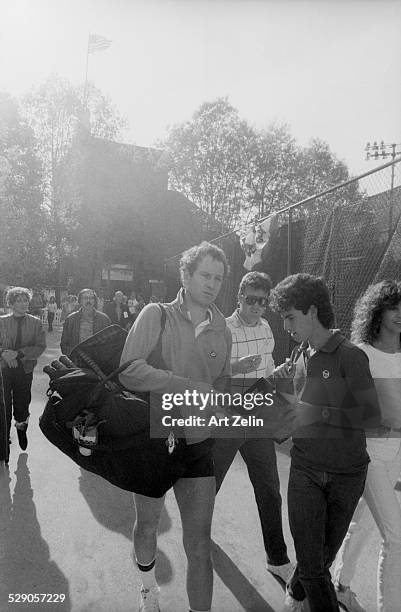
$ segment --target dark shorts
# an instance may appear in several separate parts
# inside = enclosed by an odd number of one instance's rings
[[[136,477],[134,492],[145,496],[157,498],[163,496],[180,478],[201,478],[214,476],[214,464],[212,451],[214,440],[210,439],[194,444],[188,445],[184,439],[180,439],[172,455],[165,456],[165,440],[151,440],[153,451],[151,456],[147,453],[146,465],[144,464],[141,478]]]
[[[207,439],[207,440],[191,445],[186,444],[184,455],[184,461],[186,469],[181,478],[197,478],[214,476],[214,464],[212,451],[214,443],[214,439]]]

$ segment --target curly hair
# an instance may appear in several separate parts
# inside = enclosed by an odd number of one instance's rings
[[[383,312],[387,310],[392,310],[396,308],[401,301],[401,283],[393,280],[385,280],[376,284],[370,285],[357,302],[354,309],[354,316],[351,328],[351,338],[353,342],[358,343],[364,342],[371,344],[378,337],[382,320]]]
[[[305,315],[313,304],[317,309],[317,315],[318,319],[323,326],[328,329],[333,325],[334,319],[334,315],[327,286],[322,278],[307,274],[299,273],[287,277],[277,284],[271,293],[270,298],[270,306],[273,311],[278,312],[282,312],[294,308],[302,311]]]
[[[227,276],[229,268],[226,256],[223,250],[207,241],[203,241],[202,243],[189,249],[183,253],[180,262],[180,270],[181,274],[187,271],[192,276],[196,270],[200,261],[209,255],[213,259],[223,263],[224,269],[224,276]]]
[[[14,287],[10,289],[9,289],[6,294],[6,303],[10,306],[16,302],[17,298],[24,295],[29,302],[32,298],[32,294],[30,290],[24,287]]]
[[[238,293],[238,297],[244,294],[245,290],[249,287],[256,290],[261,290],[268,294],[271,290],[272,284],[271,280],[268,274],[256,271],[251,271],[243,276],[240,283]]]

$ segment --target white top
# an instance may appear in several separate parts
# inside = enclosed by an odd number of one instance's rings
[[[226,319],[227,325],[232,334],[232,351],[231,362],[237,361],[239,358],[254,354],[261,355],[262,359],[258,369],[247,373],[240,373],[233,376],[234,382],[233,384],[238,392],[245,391],[251,381],[245,382],[247,378],[255,381],[260,378],[269,376],[273,371],[275,366],[272,354],[275,344],[273,334],[269,324],[265,319],[261,319],[259,323],[254,326],[246,325],[244,321],[240,318],[236,310],[231,316]]]
[[[374,380],[381,409],[383,425],[384,424],[390,427],[401,428],[401,352],[395,353],[387,353],[378,349],[367,343],[363,343],[358,346],[367,354],[369,360],[370,370]]]

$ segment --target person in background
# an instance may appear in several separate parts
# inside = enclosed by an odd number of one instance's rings
[[[86,288],[79,291],[78,298],[79,310],[68,315],[64,322],[60,346],[63,354],[69,356],[73,348],[78,344],[111,324],[109,317],[105,314],[100,312],[96,309],[97,301],[96,293],[91,288]]]
[[[27,450],[27,432],[29,417],[29,407],[31,400],[31,389],[33,377],[33,371],[39,357],[46,348],[45,332],[39,318],[28,313],[30,302],[30,292],[25,287],[14,287],[7,292],[7,305],[12,309],[12,313],[0,316],[0,364],[3,380],[4,399],[6,408],[7,430],[7,444],[9,444],[12,416],[14,416],[19,445],[22,450]],[[6,456],[8,462],[9,449]]]
[[[401,287],[400,281],[386,280],[370,286],[356,304],[352,326],[352,340],[368,355],[370,368],[375,384],[381,408],[383,422],[386,428],[383,437],[367,438],[367,448],[371,461],[369,465],[364,493],[359,503],[337,558],[334,573],[334,580],[338,600],[348,612],[364,612],[350,586],[357,568],[359,557],[376,523],[383,540],[378,560],[377,581],[377,612],[393,612],[401,608],[401,506],[394,488],[401,473]]]
[[[51,332],[53,331],[53,324],[55,316],[56,313],[58,308],[56,300],[54,296],[50,296],[49,300],[47,304],[47,313],[48,327],[48,331]]]
[[[132,326],[135,321],[137,314],[138,301],[136,297],[136,292],[132,290],[129,298],[128,301],[128,306],[130,318],[130,326]]]
[[[31,298],[29,306],[29,311],[31,315],[35,316],[40,318],[44,304],[42,297],[39,291],[34,291]]]
[[[97,310],[101,312],[104,312],[104,303],[105,303],[103,291],[101,288],[98,294],[97,309]]]
[[[245,428],[243,436],[233,439],[223,438],[216,439],[213,451],[215,466],[216,492],[218,492],[238,450],[246,465],[253,488],[260,519],[267,561],[267,569],[284,583],[288,580],[294,568],[287,555],[287,548],[283,537],[280,486],[274,441],[271,439],[250,437]],[[245,394],[250,385],[262,377],[267,377],[273,373],[274,363],[272,353],[275,345],[273,334],[268,322],[263,317],[268,303],[271,286],[271,280],[267,274],[253,271],[245,275],[241,280],[238,292],[238,307],[232,315],[226,319],[227,325],[231,332],[233,341],[231,358],[232,376],[231,392]]]
[[[124,296],[123,292],[119,290],[115,292],[113,299],[111,303],[105,305],[105,311],[109,318],[112,324],[120,325],[123,329],[127,329],[129,325],[130,320],[130,316],[128,304],[124,304],[123,300]]]
[[[79,309],[78,298],[76,295],[72,294],[68,294],[62,303],[62,307],[61,320],[62,322],[66,319],[68,315],[75,311]]]
[[[138,294],[137,301],[138,299],[137,310],[137,317],[138,315],[144,307],[145,305],[145,300],[142,294]]]

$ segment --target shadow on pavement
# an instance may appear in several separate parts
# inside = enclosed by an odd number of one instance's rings
[[[212,553],[214,570],[225,585],[231,592],[246,612],[275,612],[268,603],[258,592],[255,588],[233,562],[230,558],[219,545],[212,541]]]
[[[20,603],[21,608],[32,610],[56,609],[60,611],[67,612],[71,610],[71,606],[68,581],[59,568],[49,557],[49,548],[46,542],[41,536],[40,526],[36,514],[36,509],[34,504],[26,453],[21,453],[18,459],[15,488],[11,498],[10,484],[11,480],[8,473],[0,479],[0,538],[1,542],[0,551],[0,608],[2,612],[13,611],[18,607],[18,603],[11,603],[7,605],[9,594],[65,594],[65,601],[56,603],[54,597],[50,600],[54,603],[41,602],[37,603],[30,602]]]
[[[79,479],[79,488],[89,507],[95,519],[107,529],[122,534],[131,541],[133,527],[135,520],[135,508],[133,500],[133,494],[116,487],[96,475],[81,469],[81,475]],[[166,584],[173,579],[173,571],[170,561],[164,552],[158,548],[157,557],[156,577],[160,585]],[[159,533],[165,533],[171,529],[172,523],[165,506],[160,517]]]

